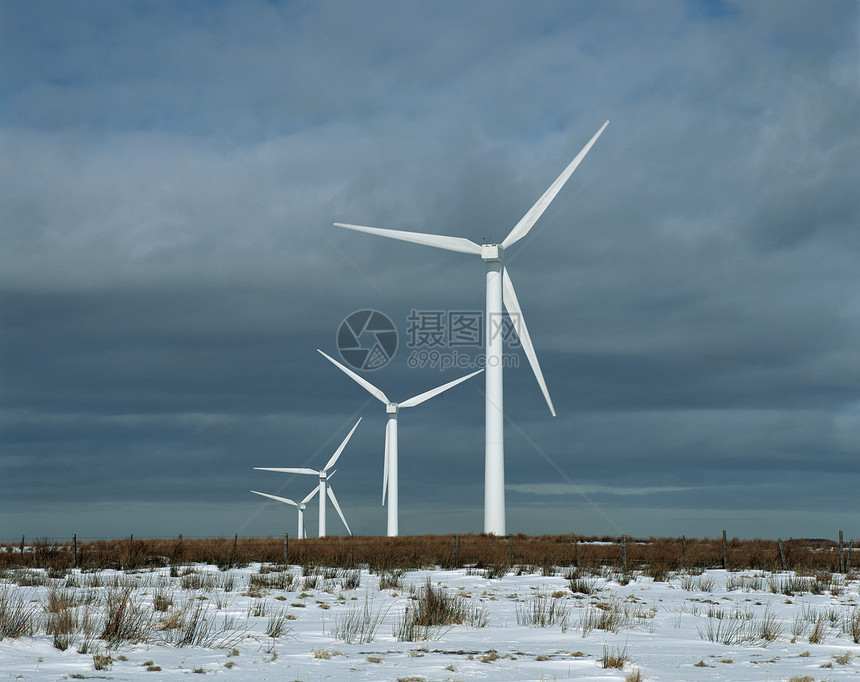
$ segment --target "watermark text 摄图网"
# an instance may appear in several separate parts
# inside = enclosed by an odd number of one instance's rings
[[[521,319],[519,315],[509,316],[502,314],[492,314],[489,320],[489,329],[485,323],[485,313],[480,310],[424,310],[412,309],[407,318],[407,348],[442,348],[446,349],[461,348],[483,348],[486,334],[492,339],[500,337],[503,342],[513,347],[520,347],[519,333]]]
[[[514,348],[521,345],[518,333],[520,316],[491,315],[489,326],[485,324],[485,312],[480,310],[424,310],[412,309],[407,318],[407,346],[410,350],[406,364],[411,368],[431,367],[443,371],[449,369],[480,369],[499,364],[504,367],[519,367],[519,356],[515,354],[505,354],[500,357],[487,358],[484,354],[472,355],[463,351],[468,348],[483,349],[487,335],[492,339],[501,338],[502,342]]]

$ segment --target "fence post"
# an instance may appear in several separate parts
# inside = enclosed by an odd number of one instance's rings
[[[23,534],[22,537],[20,548],[20,553],[22,557],[24,553],[25,537]]]
[[[509,558],[510,556],[509,563],[513,568],[514,562],[514,549],[513,534],[509,534]]]
[[[851,561],[853,550],[854,539],[852,538],[850,542],[846,559],[846,565],[845,572],[850,574],[851,570]]]
[[[284,533],[284,561],[286,565],[288,562],[288,555],[289,557],[288,548],[288,533]]]
[[[687,554],[686,539],[684,535],[682,535],[682,539],[683,561],[683,567],[686,571],[687,567]]]
[[[73,534],[73,568],[77,568],[78,563],[77,560],[77,547],[76,534]]]
[[[173,559],[172,563],[177,563],[177,557],[180,556],[181,549],[183,538],[182,534],[180,533],[177,538],[177,542],[174,548]]]
[[[578,541],[576,535],[574,534],[573,538],[575,553],[575,565],[578,569],[579,565],[579,554]]]
[[[627,570],[627,555],[626,536],[622,534],[622,558],[623,568],[626,573]]]
[[[722,548],[723,552],[722,563],[722,567],[724,570],[727,569],[727,548],[726,531],[727,530],[723,529],[722,534]]]
[[[839,573],[845,573],[844,564],[844,552],[843,535],[843,531],[839,530]]]
[[[787,570],[787,566],[784,552],[783,547],[782,540],[778,538],[778,547],[782,570]]]
[[[232,552],[229,564],[231,569],[236,561],[237,555],[238,533],[234,533],[234,541],[233,545]]]

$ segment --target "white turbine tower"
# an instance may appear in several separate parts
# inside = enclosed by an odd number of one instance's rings
[[[308,496],[298,503],[290,499],[270,494],[254,491],[250,492],[279,502],[291,505],[296,507],[298,511],[298,519],[297,538],[301,539],[307,536],[304,523],[304,511],[306,508],[306,503],[312,499],[319,489],[319,484]]]
[[[309,501],[319,491],[319,537],[326,537],[326,496],[328,496],[350,535],[352,534],[335,496],[329,484],[329,480],[334,473],[329,471],[339,458],[349,440],[361,421],[360,417],[356,423],[327,463],[320,471],[308,468],[285,468],[255,467],[255,470],[272,471],[286,473],[314,475],[319,476],[319,484],[314,490],[303,502]]]
[[[385,434],[383,492],[381,504],[385,505],[386,489],[388,494],[387,536],[398,537],[399,499],[398,466],[398,431],[397,426],[399,409],[416,406],[436,396],[483,371],[479,370],[438,387],[398,403],[388,399],[384,392],[322,351],[316,350],[355,381],[372,395],[385,404],[388,417]]]
[[[607,126],[607,120],[603,125],[527,213],[514,227],[501,243],[480,245],[464,238],[377,228],[340,223],[334,223],[340,227],[457,252],[481,256],[486,264],[486,308],[485,331],[486,344],[485,445],[485,498],[484,531],[498,535],[505,535],[504,445],[502,308],[503,304],[514,323],[523,348],[551,412],[555,417],[555,412],[512,283],[503,263],[505,250],[524,237],[544,212]]]

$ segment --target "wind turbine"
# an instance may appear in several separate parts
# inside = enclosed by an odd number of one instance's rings
[[[555,411],[510,278],[504,266],[505,250],[526,236],[608,125],[607,120],[603,125],[526,214],[513,228],[501,243],[479,245],[465,238],[394,230],[340,223],[335,226],[481,257],[486,265],[486,304],[485,337],[486,341],[485,366],[485,497],[484,532],[499,535],[505,535],[504,445],[502,305],[506,308],[515,326],[524,351],[551,412],[555,417]]]
[[[290,499],[278,496],[252,490],[251,492],[258,495],[283,503],[289,504],[296,507],[298,511],[298,521],[297,538],[302,539],[307,536],[304,523],[304,511],[306,508],[306,503],[312,499],[319,489],[319,484],[308,496],[298,503]]]
[[[352,435],[361,421],[360,417],[325,466],[320,471],[308,468],[277,468],[255,467],[256,470],[272,471],[286,473],[314,475],[319,476],[319,484],[303,502],[309,501],[319,491],[319,519],[318,523],[319,537],[326,537],[326,495],[328,496],[350,535],[352,534],[335,496],[328,482],[335,472],[328,472],[340,456]]]
[[[388,419],[386,424],[384,454],[384,470],[382,504],[385,505],[386,489],[389,497],[387,535],[394,538],[399,534],[398,521],[399,512],[398,505],[398,436],[397,423],[399,409],[416,406],[471,378],[484,370],[479,370],[438,387],[398,403],[390,400],[381,390],[322,351],[316,350],[379,400],[386,405]]]

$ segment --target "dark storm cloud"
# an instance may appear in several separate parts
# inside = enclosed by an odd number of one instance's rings
[[[492,240],[501,240],[606,118],[613,122],[528,238],[511,248],[507,262],[560,417],[550,418],[524,357],[506,374],[508,525],[515,532],[711,533],[729,523],[738,535],[825,535],[838,520],[823,510],[822,491],[843,511],[854,510],[860,425],[860,298],[857,287],[860,73],[858,5],[850,2],[742,4],[694,1],[653,3],[434,3],[255,3],[155,5],[5,3],[0,10],[0,232],[1,535],[281,533],[288,513],[247,499],[251,488],[303,497],[309,482],[251,470],[253,466],[322,466],[359,415],[364,418],[340,464],[334,487],[356,533],[379,533],[384,408],[315,354],[317,346],[334,353],[336,327],[353,309],[377,308],[393,318],[402,338],[396,359],[370,378],[399,399],[455,378],[455,370],[409,369],[406,327],[409,310],[483,309],[483,267],[477,259],[336,230],[334,220]],[[480,531],[483,493],[483,382],[474,380],[403,415],[401,426],[401,529],[407,532]]]

